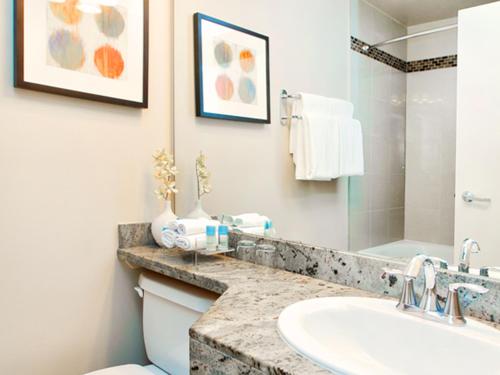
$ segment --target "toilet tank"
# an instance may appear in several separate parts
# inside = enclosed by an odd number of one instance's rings
[[[165,372],[174,375],[189,375],[189,329],[200,316],[207,311],[219,295],[152,272],[145,272],[140,275],[139,286],[144,290],[143,305],[143,324],[144,338],[147,355],[150,361]]]

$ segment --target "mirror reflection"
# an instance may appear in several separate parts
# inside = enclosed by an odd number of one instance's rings
[[[187,215],[199,204],[210,215],[236,221],[241,214],[256,214],[258,226],[239,226],[236,230],[355,252],[363,255],[407,261],[420,253],[440,259],[444,268],[499,278],[500,253],[495,249],[500,239],[494,224],[500,215],[495,203],[500,197],[495,161],[499,159],[500,134],[490,127],[499,116],[496,103],[500,98],[493,88],[500,84],[500,76],[488,66],[496,54],[485,45],[495,42],[493,32],[480,29],[484,15],[463,13],[466,7],[483,5],[491,1],[466,1],[444,2],[437,10],[433,2],[396,2],[384,0],[354,0],[340,13],[336,2],[319,0],[305,13],[279,2],[267,4],[263,14],[273,7],[280,18],[271,27],[265,19],[246,20],[237,6],[232,9],[215,2],[190,4],[179,2],[175,5],[175,162],[183,173],[176,178],[183,193],[176,198],[176,212]],[[192,164],[201,150],[205,156],[212,177],[212,191],[198,201]],[[295,25],[300,16],[301,28]]]

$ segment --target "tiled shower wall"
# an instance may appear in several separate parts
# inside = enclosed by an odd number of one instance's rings
[[[456,76],[457,70],[454,66],[441,69],[407,73],[407,136],[406,165],[405,238],[415,240],[449,245],[453,245],[454,239],[455,150],[456,138]],[[408,41],[408,59],[412,61],[438,57],[456,55],[457,41],[456,29]],[[407,32],[412,33],[456,23],[456,18],[409,27]]]
[[[456,29],[391,45],[380,50],[374,49],[367,52],[360,49],[366,43],[373,43],[393,37],[456,23],[456,18],[406,28],[362,0],[351,2],[352,32],[351,73],[352,93],[351,97],[356,109],[356,115],[363,124],[366,165],[366,176],[350,178],[349,197],[349,249],[354,251],[403,239],[452,245],[454,232],[456,89]]]
[[[354,251],[402,239],[404,235],[404,219],[405,181],[404,163],[405,159],[406,74],[388,65],[363,55],[357,52],[351,51],[351,96],[355,109],[355,116],[362,123],[364,135],[364,147],[366,171],[365,176],[350,178],[349,195],[349,248]],[[406,28],[361,0],[351,2],[351,34],[368,43],[372,43],[405,34]],[[401,59],[406,60],[406,42],[385,47],[385,51]]]

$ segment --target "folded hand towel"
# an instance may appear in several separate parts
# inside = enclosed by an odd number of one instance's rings
[[[218,221],[205,219],[182,219],[177,221],[178,226],[177,230],[179,234],[184,236],[188,235],[201,234],[205,234],[207,225],[217,226],[220,224]]]
[[[180,248],[187,251],[198,250],[206,249],[206,235],[204,234],[198,234],[200,235],[183,236],[179,236],[176,241],[176,245]]]
[[[178,238],[179,234],[175,231],[169,230],[171,229],[167,229],[162,232],[162,243],[168,248],[174,248],[176,243],[176,239]]]

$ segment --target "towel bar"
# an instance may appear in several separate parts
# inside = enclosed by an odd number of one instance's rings
[[[287,90],[283,89],[281,92],[280,96],[280,100],[281,106],[280,104],[281,123],[283,126],[287,126],[291,120],[295,119],[297,120],[301,120],[303,116],[293,115],[289,115],[289,100],[298,100],[301,98],[300,94],[293,95],[289,94],[288,94]]]

